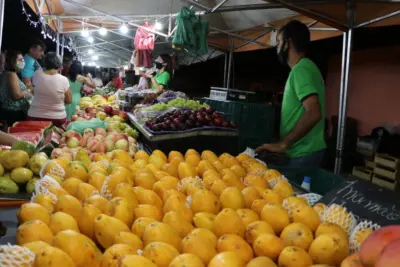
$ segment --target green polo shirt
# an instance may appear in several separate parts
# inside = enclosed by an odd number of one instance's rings
[[[306,98],[312,95],[317,95],[318,97],[321,108],[321,119],[313,128],[309,133],[287,150],[287,155],[292,158],[306,156],[314,152],[322,150],[326,148],[324,137],[325,103],[325,87],[323,78],[319,69],[309,58],[303,58],[293,67],[289,75],[285,88],[283,99],[281,114],[281,119],[280,134],[282,138],[288,134],[295,126],[304,114],[305,110],[302,103]]]
[[[170,78],[170,74],[166,71],[164,71],[164,72],[156,74],[155,77],[154,77],[158,84],[159,85],[163,85],[165,90],[167,87],[168,89],[168,85]],[[154,85],[153,84],[152,89],[154,89]]]

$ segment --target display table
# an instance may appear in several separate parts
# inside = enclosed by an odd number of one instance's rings
[[[193,131],[181,133],[181,132],[166,134],[162,134],[156,135],[151,133],[142,125],[137,121],[135,116],[131,113],[128,113],[129,120],[142,135],[141,140],[140,140],[143,144],[145,150],[151,151],[157,149],[159,149],[166,153],[168,153],[173,150],[179,151],[183,153],[190,149],[196,149],[197,151],[212,150],[216,153],[222,153],[226,152],[234,155],[239,153],[238,148],[238,138],[239,134],[237,131],[221,130],[213,130],[209,129]]]
[[[16,239],[15,239],[18,226],[18,220],[16,216],[18,208],[1,208],[0,217],[0,245],[8,244],[8,243],[12,244],[16,244]]]

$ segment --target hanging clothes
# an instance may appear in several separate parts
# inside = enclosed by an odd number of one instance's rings
[[[140,67],[151,68],[153,64],[153,55],[151,50],[136,50],[136,62],[135,67]]]
[[[136,33],[134,41],[135,48],[141,50],[154,50],[155,38],[155,34],[147,30],[154,30],[154,25],[149,25],[148,22],[144,22],[146,23],[141,26],[144,28],[137,28]]]
[[[194,10],[187,8],[181,8],[177,18],[177,28],[174,35],[173,42],[173,47],[176,48],[186,49],[192,52],[204,54],[208,52],[207,38],[208,30],[208,22],[200,19],[200,17],[195,14]]]

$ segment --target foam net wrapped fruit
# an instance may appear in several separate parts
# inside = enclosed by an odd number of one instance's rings
[[[200,152],[190,149],[184,154],[173,150],[167,155],[157,149],[151,155],[139,150],[133,157],[126,151],[119,150],[109,154],[99,154],[94,158],[80,163],[79,159],[58,161],[65,173],[62,179],[51,177],[49,172],[38,185],[31,205],[21,207],[18,245],[26,247],[37,255],[45,251],[50,259],[75,264],[67,266],[220,266],[266,266],[309,267],[310,263],[337,266],[354,250],[348,238],[353,237],[361,244],[367,234],[355,226],[352,214],[343,207],[318,203],[320,196],[314,194],[296,195],[289,181],[280,173],[252,157],[251,153],[243,153],[236,156],[225,153],[218,155],[209,150]],[[78,256],[80,250],[91,255],[91,263]],[[47,267],[44,257],[38,257],[42,266]],[[354,227],[360,232],[353,234]]]

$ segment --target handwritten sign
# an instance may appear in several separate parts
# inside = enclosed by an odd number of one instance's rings
[[[344,206],[356,216],[357,221],[364,219],[370,220],[383,226],[396,224],[400,224],[400,194],[382,188],[364,181],[350,179],[330,191],[319,201],[326,204],[336,204]]]

